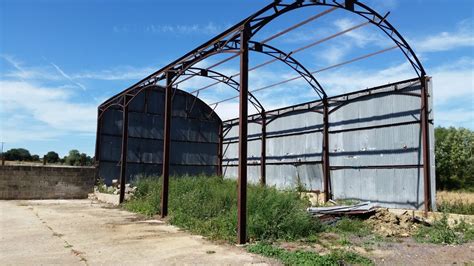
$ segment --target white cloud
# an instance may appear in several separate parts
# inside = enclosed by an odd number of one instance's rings
[[[157,68],[147,67],[118,66],[114,68],[96,71],[83,71],[72,75],[72,78],[77,79],[83,79],[104,80],[123,80],[142,79],[157,70],[155,69]]]
[[[13,123],[2,124],[2,138],[9,142],[27,141],[50,136],[55,136],[69,132],[90,133],[95,132],[96,109],[95,104],[76,103],[72,101],[74,95],[69,90],[62,87],[54,87],[38,86],[27,81],[0,81],[0,103],[2,116],[6,117],[15,114],[20,119]],[[29,129],[29,135],[24,133],[24,129],[20,127],[21,124],[25,125],[30,124],[34,125],[37,124],[45,129],[40,132],[35,132]]]
[[[451,32],[442,32],[420,39],[415,39],[413,42],[413,47],[419,52],[435,52],[446,51],[464,47],[474,47],[474,33],[473,20],[469,19],[460,22],[457,26],[455,31]]]
[[[210,22],[204,25],[202,24],[193,24],[171,25],[167,24],[155,25],[149,25],[145,27],[145,32],[156,33],[166,33],[183,34],[187,35],[188,34],[196,34],[215,35],[221,33],[226,27],[212,23],[214,22]],[[118,27],[113,29],[119,29]]]
[[[467,108],[441,109],[435,109],[435,122],[437,125],[441,125],[445,127],[453,126],[456,127],[463,127],[467,128],[474,129],[474,108]]]
[[[471,99],[472,104],[471,109],[474,109],[474,58],[463,58],[454,62],[434,68],[431,74],[433,78],[434,95],[435,105],[440,104],[445,104],[457,99]]]
[[[76,81],[63,71],[60,67],[55,64],[51,62],[50,64],[57,70],[60,75],[71,82],[85,91],[87,90],[84,85]]]

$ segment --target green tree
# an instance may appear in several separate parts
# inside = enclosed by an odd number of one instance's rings
[[[435,145],[436,169],[437,189],[459,189],[474,190],[474,132],[468,129],[462,128],[457,129],[453,127],[447,128],[437,127],[435,130]]]
[[[31,156],[31,161],[38,162],[36,161],[40,161],[40,159],[39,155],[35,155],[37,154]]]
[[[70,150],[68,155],[69,156],[65,157],[65,164],[69,165],[76,166],[80,165],[80,162],[81,156],[79,151],[75,149],[71,150]]]
[[[27,149],[21,148],[13,148],[15,149],[11,149],[4,153],[5,159],[5,160],[16,161],[31,161],[32,159],[32,157],[30,153]]]
[[[58,153],[57,153],[53,151],[49,151],[44,157],[44,160],[48,163],[57,163],[60,159]]]

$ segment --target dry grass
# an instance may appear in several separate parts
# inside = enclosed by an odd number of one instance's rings
[[[453,203],[461,201],[462,202],[466,204],[474,204],[474,193],[470,192],[463,192],[443,191],[437,191],[436,199],[438,203],[446,202],[449,203]]]
[[[450,213],[464,214],[469,215],[474,215],[474,193],[466,192],[458,192],[438,191],[436,197],[437,201],[436,204],[439,211]]]

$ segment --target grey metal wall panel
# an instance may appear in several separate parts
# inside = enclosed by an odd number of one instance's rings
[[[329,137],[330,165],[336,169],[331,170],[331,185],[335,198],[353,198],[373,201],[387,207],[418,208],[423,207],[423,189],[421,137],[420,124],[421,86],[419,81],[411,80],[330,98]],[[322,101],[313,102],[267,112],[267,119],[275,119],[267,127],[267,184],[283,188],[294,187],[298,183],[304,185],[309,190],[322,190],[322,166],[318,161],[322,160],[322,115],[314,110],[321,111]],[[261,136],[249,128],[249,163],[259,163],[259,155],[260,140],[254,140]],[[432,200],[434,207],[435,189],[434,160],[434,128],[430,126],[430,150],[432,170],[431,174]],[[237,164],[238,144],[232,143],[224,146],[226,163]],[[248,179],[256,183],[259,179],[259,166],[249,166]],[[233,125],[224,141],[235,141],[238,137],[238,125]],[[237,178],[237,167],[224,167],[226,178]],[[272,165],[272,162],[283,163],[287,162],[296,164]],[[223,123],[227,125],[237,122],[230,120]],[[259,116],[249,116],[250,121]],[[432,106],[432,96],[429,104]],[[431,82],[429,86],[431,96]]]
[[[417,169],[348,169],[331,171],[331,182],[335,199],[355,199],[365,201],[370,201],[386,207],[399,208],[418,209],[423,206],[423,177],[422,168]]]
[[[386,165],[399,164],[397,165],[420,164],[421,159],[419,146],[421,141],[420,128],[418,124],[393,127],[376,128],[364,130],[353,131],[334,134],[330,134],[329,139],[331,165],[340,166],[357,166]]]

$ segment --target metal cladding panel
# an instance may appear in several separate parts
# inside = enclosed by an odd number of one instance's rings
[[[163,155],[163,140],[149,139],[133,138],[129,138],[128,143],[127,162],[143,163],[150,164],[161,164]],[[120,150],[120,144],[119,147]]]
[[[269,186],[274,186],[281,189],[286,189],[292,187],[296,187],[299,183],[309,190],[322,190],[321,165],[308,165],[302,164],[297,166],[289,164],[291,165],[266,165],[267,177],[266,184]],[[252,166],[247,166],[248,174],[248,182],[250,183],[257,184],[260,179],[260,166]],[[225,168],[225,178],[236,179],[238,167],[235,166]],[[277,176],[281,178],[271,178]]]
[[[350,198],[377,201],[381,206],[403,208],[423,208],[423,186],[421,136],[420,122],[421,86],[419,79],[413,79],[371,89],[329,98],[329,144],[332,192],[336,198]],[[271,121],[267,126],[267,167],[267,184],[283,188],[294,187],[298,184],[303,185],[309,190],[322,190],[322,166],[318,161],[322,160],[322,115],[313,110],[321,111],[321,101],[313,102],[267,112],[267,121]],[[226,177],[234,179],[237,175],[237,166],[227,167],[225,162],[237,164],[238,143],[224,145],[224,172]],[[435,206],[434,129],[430,124],[430,141],[432,206]],[[249,135],[249,162],[259,163],[258,159],[259,135]],[[250,166],[249,171],[249,179],[257,183],[259,175],[259,166]],[[237,139],[238,125],[233,125],[226,136],[225,141]],[[431,80],[429,80],[429,91],[432,96]],[[430,119],[433,119],[433,113],[430,109]],[[225,121],[226,125],[237,121]],[[430,96],[430,107],[433,104]]]
[[[267,127],[268,136],[276,135],[293,132],[298,132],[322,129],[323,119],[322,115],[319,113],[309,111],[301,113],[301,111],[293,114],[291,113],[277,118],[273,121],[268,124]]]
[[[145,138],[156,139],[163,139],[163,129],[164,125],[163,116],[161,115],[142,113],[138,113],[129,113],[129,137]],[[117,133],[120,135],[122,133]]]
[[[171,135],[173,140],[190,141],[200,142],[207,143],[218,143],[218,136],[216,133],[218,130],[219,125],[214,121],[202,121],[194,119],[189,119],[182,117],[173,117],[171,127]]]
[[[420,164],[422,159],[419,147],[421,139],[419,124],[410,124],[401,126],[393,127],[376,128],[330,134],[329,139],[330,160],[331,166],[361,166],[384,165],[390,165],[395,164],[399,165]]]
[[[313,132],[322,129],[322,114],[314,112],[302,112],[299,108],[293,111],[274,119],[270,116],[266,119],[273,119],[267,125],[266,162],[266,181],[268,185],[272,185],[282,188],[293,187],[299,182],[306,186],[306,188],[311,189],[320,190],[322,186],[321,178],[322,174],[321,165],[313,163],[316,161],[321,161],[322,147],[322,132]],[[248,163],[259,164],[261,155],[261,125],[254,123],[249,124],[248,149]],[[237,166],[226,167],[227,163],[235,165],[238,164],[238,142],[227,144],[224,145],[224,172],[226,177],[232,178],[236,178],[237,174]],[[260,166],[248,166],[248,176],[249,182],[258,182],[260,179]],[[225,141],[238,141],[238,125],[234,125],[225,137]],[[313,161],[311,164],[304,163],[308,161]],[[272,165],[273,162],[280,165]]]
[[[331,131],[337,130],[375,126],[377,126],[391,123],[412,122],[420,121],[420,98],[410,95],[381,93],[377,95],[367,94],[362,98],[348,102],[341,107],[332,105],[334,106],[329,110],[339,107],[339,109],[332,111],[329,117]],[[398,93],[406,92],[420,94],[420,85],[413,84]]]
[[[101,138],[101,144],[103,148],[100,149],[100,160],[105,161],[111,161],[116,162],[120,161],[121,149],[121,138],[120,136],[116,136],[102,135]]]
[[[423,207],[423,173],[422,168],[415,168],[411,169],[351,169],[335,170],[331,171],[331,184],[333,188],[333,195],[335,199],[353,199],[373,202],[385,207],[397,208],[418,209]]]
[[[106,111],[103,115],[102,122],[101,134],[120,135],[121,137],[122,131],[122,120],[123,116],[122,111],[110,108],[110,109]]]
[[[100,162],[100,166],[98,171],[98,175],[100,179],[103,179],[106,184],[111,184],[113,179],[117,179],[118,181],[120,174],[120,166],[115,162],[102,162],[104,161]]]
[[[215,174],[217,170],[218,130],[221,121],[211,108],[200,100],[185,92],[176,90],[173,96],[171,131],[170,173],[178,175],[195,174]],[[133,179],[137,176],[143,175],[147,176],[161,174],[162,168],[163,147],[164,107],[164,90],[160,86],[144,90],[131,100],[129,107],[128,143],[127,160],[127,180]],[[110,183],[112,179],[118,178],[122,143],[122,121],[123,115],[118,106],[106,110],[103,114],[99,149],[100,153],[99,164],[99,171],[106,182]]]

